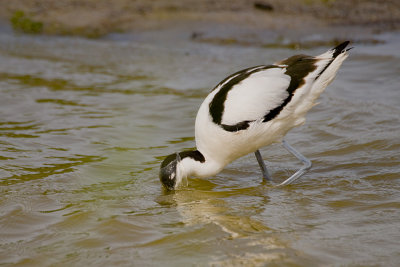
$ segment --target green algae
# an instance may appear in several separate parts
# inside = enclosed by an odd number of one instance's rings
[[[37,34],[42,33],[43,29],[43,23],[39,21],[36,21],[28,17],[23,11],[19,10],[16,10],[10,20],[12,26],[15,31],[20,32],[32,34]]]

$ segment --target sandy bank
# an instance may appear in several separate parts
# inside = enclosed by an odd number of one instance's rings
[[[134,1],[124,0],[107,1],[103,0],[61,0],[57,1],[47,0],[0,0],[0,20],[13,26],[15,31],[63,35],[77,35],[89,37],[99,37],[114,32],[129,32],[139,30],[158,30],[168,27],[203,24],[214,25],[222,25],[227,28],[236,27],[253,31],[268,31],[278,33],[282,36],[290,36],[294,39],[298,39],[302,35],[312,33],[329,33],[332,38],[340,39],[344,28],[347,36],[361,35],[376,32],[396,30],[400,28],[400,1],[396,0],[375,1],[371,0],[270,0],[264,1],[230,0],[207,0],[203,1],[187,0],[183,1],[175,0]],[[205,33],[194,30],[192,38],[202,41],[227,43],[232,42],[237,42],[245,44],[245,37],[233,37],[220,32],[212,32],[212,28]]]

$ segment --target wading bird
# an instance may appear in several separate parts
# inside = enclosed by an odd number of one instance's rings
[[[345,49],[350,42],[346,41],[334,48],[318,56],[296,55],[271,65],[262,65],[249,68],[239,71],[226,78],[217,85],[205,99],[198,110],[195,125],[196,150],[179,152],[166,157],[161,165],[159,176],[164,187],[168,190],[174,190],[187,176],[206,177],[216,175],[229,163],[249,153],[254,153],[261,169],[264,179],[271,180],[270,175],[262,158],[259,149],[272,143],[282,142],[283,147],[305,164],[298,171],[279,185],[285,185],[291,183],[301,176],[311,168],[311,162],[291,146],[283,139],[289,130],[304,123],[306,114],[315,104],[316,99],[333,80],[339,68],[347,57],[349,49]]]

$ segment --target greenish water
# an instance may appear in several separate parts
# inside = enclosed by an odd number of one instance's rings
[[[101,40],[15,35],[3,30],[0,38],[0,265],[37,266],[254,266],[396,266],[400,261],[400,91],[400,35],[395,33],[377,36],[387,42],[376,45],[356,44],[334,82],[321,97],[320,102],[308,115],[305,125],[289,133],[286,140],[314,162],[312,170],[294,185],[281,188],[273,188],[261,182],[261,175],[256,161],[251,154],[231,164],[219,175],[206,179],[189,179],[189,186],[169,195],[162,191],[158,178],[158,168],[163,156],[173,152],[194,147],[194,121],[198,107],[211,88],[230,73],[249,66],[273,62],[296,53],[319,54],[328,47],[318,47],[302,51],[262,48],[255,46],[224,46],[191,41],[184,33],[144,33],[130,36],[116,35]],[[270,162],[273,178],[280,182],[300,166],[279,144],[262,149],[263,156]]]

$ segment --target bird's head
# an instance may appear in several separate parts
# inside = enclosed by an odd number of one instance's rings
[[[174,190],[176,185],[177,185],[177,181],[180,182],[182,178],[182,177],[178,176],[181,175],[179,169],[178,170],[178,165],[181,160],[179,153],[175,153],[170,155],[166,157],[162,163],[161,163],[159,175],[160,180],[164,187],[168,190]]]

